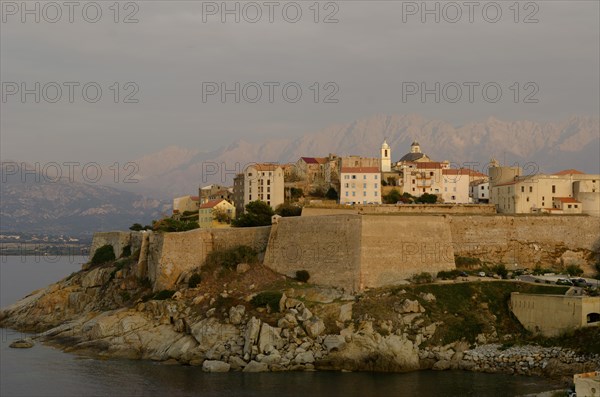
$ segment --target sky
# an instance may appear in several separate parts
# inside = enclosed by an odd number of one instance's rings
[[[543,1],[463,2],[350,1],[244,2],[218,2],[186,1],[78,2],[71,9],[60,2],[2,2],[0,29],[0,76],[2,83],[0,138],[2,159],[34,162],[95,161],[102,163],[130,161],[171,145],[209,151],[240,139],[261,141],[298,135],[377,114],[418,114],[458,125],[491,117],[507,120],[557,121],[576,114],[597,117],[600,110],[599,1]]]

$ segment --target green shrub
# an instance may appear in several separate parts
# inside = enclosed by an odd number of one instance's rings
[[[302,212],[302,207],[301,207],[287,203],[283,203],[276,207],[275,214],[285,217],[300,216]]]
[[[600,262],[599,262],[594,265],[594,266],[597,273],[595,277],[596,279],[600,280]]]
[[[211,252],[207,255],[206,262],[207,266],[221,266],[230,269],[234,269],[240,263],[256,263],[258,260],[258,255],[255,250],[248,246],[241,245],[225,250],[216,250]]]
[[[125,247],[124,245],[122,252],[121,257],[130,257],[132,253],[131,250],[131,245],[126,245]]]
[[[190,220],[190,221],[171,219],[173,218],[165,218],[153,222],[153,230],[163,232],[181,232],[196,229],[200,227],[197,221]]]
[[[114,261],[116,258],[113,246],[109,244],[100,247],[96,250],[90,262],[92,266],[93,265],[97,265],[105,263]]]
[[[271,217],[275,214],[272,208],[265,202],[258,200],[248,203],[245,207],[245,213],[241,214],[238,218],[232,221],[232,226],[237,227],[247,227],[266,226],[271,225]]]
[[[198,273],[193,273],[190,277],[188,281],[188,287],[191,288],[196,288],[199,283],[200,285],[201,281],[201,275]]]
[[[573,265],[569,265],[566,267],[566,271],[569,275],[574,276],[580,276],[583,274],[583,270],[580,267],[580,266],[572,264]]]
[[[438,272],[436,278],[441,279],[447,280],[448,279],[453,280],[460,276],[461,272],[461,271],[455,269],[455,270],[446,271],[442,271]]]
[[[131,297],[128,291],[122,291],[120,294],[121,297],[124,302],[128,301],[132,298]]]
[[[433,281],[433,277],[430,273],[426,272],[424,272],[417,274],[413,275],[412,280],[414,283],[419,284],[431,283]]]
[[[152,297],[152,299],[157,300],[164,300],[169,299],[173,296],[176,291],[170,290],[162,290],[158,292]]]
[[[401,196],[400,192],[396,189],[392,189],[390,192],[382,197],[383,201],[383,203],[388,204],[395,204],[399,201],[401,201],[402,194]]]
[[[296,273],[295,279],[298,281],[306,283],[309,280],[310,276],[308,271],[304,270],[297,270]]]
[[[272,312],[279,312],[279,303],[282,297],[282,293],[277,291],[265,291],[259,293],[252,298],[251,302],[255,307],[259,307],[268,306]]]
[[[338,194],[336,190],[332,187],[330,187],[326,193],[326,198],[330,200],[337,200],[338,198]]]
[[[505,265],[503,264],[499,264],[497,265],[496,265],[492,268],[493,272],[502,277],[502,279],[507,279],[508,277],[508,271]]]

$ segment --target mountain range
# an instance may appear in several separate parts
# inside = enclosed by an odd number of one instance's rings
[[[135,160],[137,172],[131,176],[137,183],[112,184],[113,172],[107,168],[100,183],[91,184],[80,181],[39,182],[31,181],[24,183],[17,177],[2,178],[1,195],[0,226],[2,230],[25,231],[88,233],[92,231],[125,228],[134,222],[147,223],[170,210],[171,199],[179,195],[196,194],[199,186],[211,183],[230,185],[235,174],[252,162],[295,162],[300,156],[325,156],[330,153],[345,155],[379,156],[381,144],[385,138],[392,149],[392,159],[397,160],[410,150],[411,143],[416,140],[427,155],[437,161],[448,160],[456,166],[469,166],[485,173],[490,159],[494,158],[505,164],[518,164],[536,172],[550,173],[571,167],[589,173],[600,173],[600,124],[598,118],[575,116],[565,120],[550,122],[499,120],[495,118],[455,126],[443,121],[430,120],[418,115],[375,115],[364,119],[335,125],[297,137],[285,137],[263,140],[242,139],[212,151],[172,146]]]

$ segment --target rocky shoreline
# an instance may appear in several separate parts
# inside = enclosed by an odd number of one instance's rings
[[[342,290],[290,281],[260,266],[247,267],[241,275],[234,271],[229,279],[195,288],[182,287],[165,299],[158,299],[155,294],[143,296],[147,292],[134,277],[129,277],[125,267],[104,266],[82,271],[25,298],[0,312],[0,326],[13,329],[43,331],[33,336],[33,340],[58,346],[69,352],[77,352],[101,357],[143,359],[201,367],[206,372],[242,371],[246,372],[309,371],[318,370],[403,372],[430,369],[436,370],[459,369],[469,371],[541,376],[567,380],[572,374],[600,369],[600,355],[583,355],[562,347],[516,346],[507,348],[497,342],[507,340],[506,335],[498,336],[494,322],[496,318],[485,305],[477,309],[490,325],[472,343],[464,339],[441,344],[450,321],[459,321],[459,317],[439,308],[435,294],[399,289],[392,291],[376,290],[353,296]],[[256,306],[254,298],[273,284],[281,287],[275,307],[268,304]],[[265,285],[258,285],[255,280],[261,280]]]

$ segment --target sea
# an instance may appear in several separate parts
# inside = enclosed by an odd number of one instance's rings
[[[116,359],[98,359],[62,351],[39,343],[30,349],[13,349],[8,347],[12,340],[28,335],[10,329],[0,329],[0,396],[246,396],[269,397],[299,396],[304,397],[365,396],[454,396],[467,397],[518,396],[560,389],[560,385],[542,378],[454,371],[422,371],[406,373],[332,372],[245,373],[205,373],[198,367],[171,365],[148,361]],[[1,256],[0,261],[0,306],[5,307],[32,292],[79,270],[87,258],[78,256],[51,257],[39,256]]]

